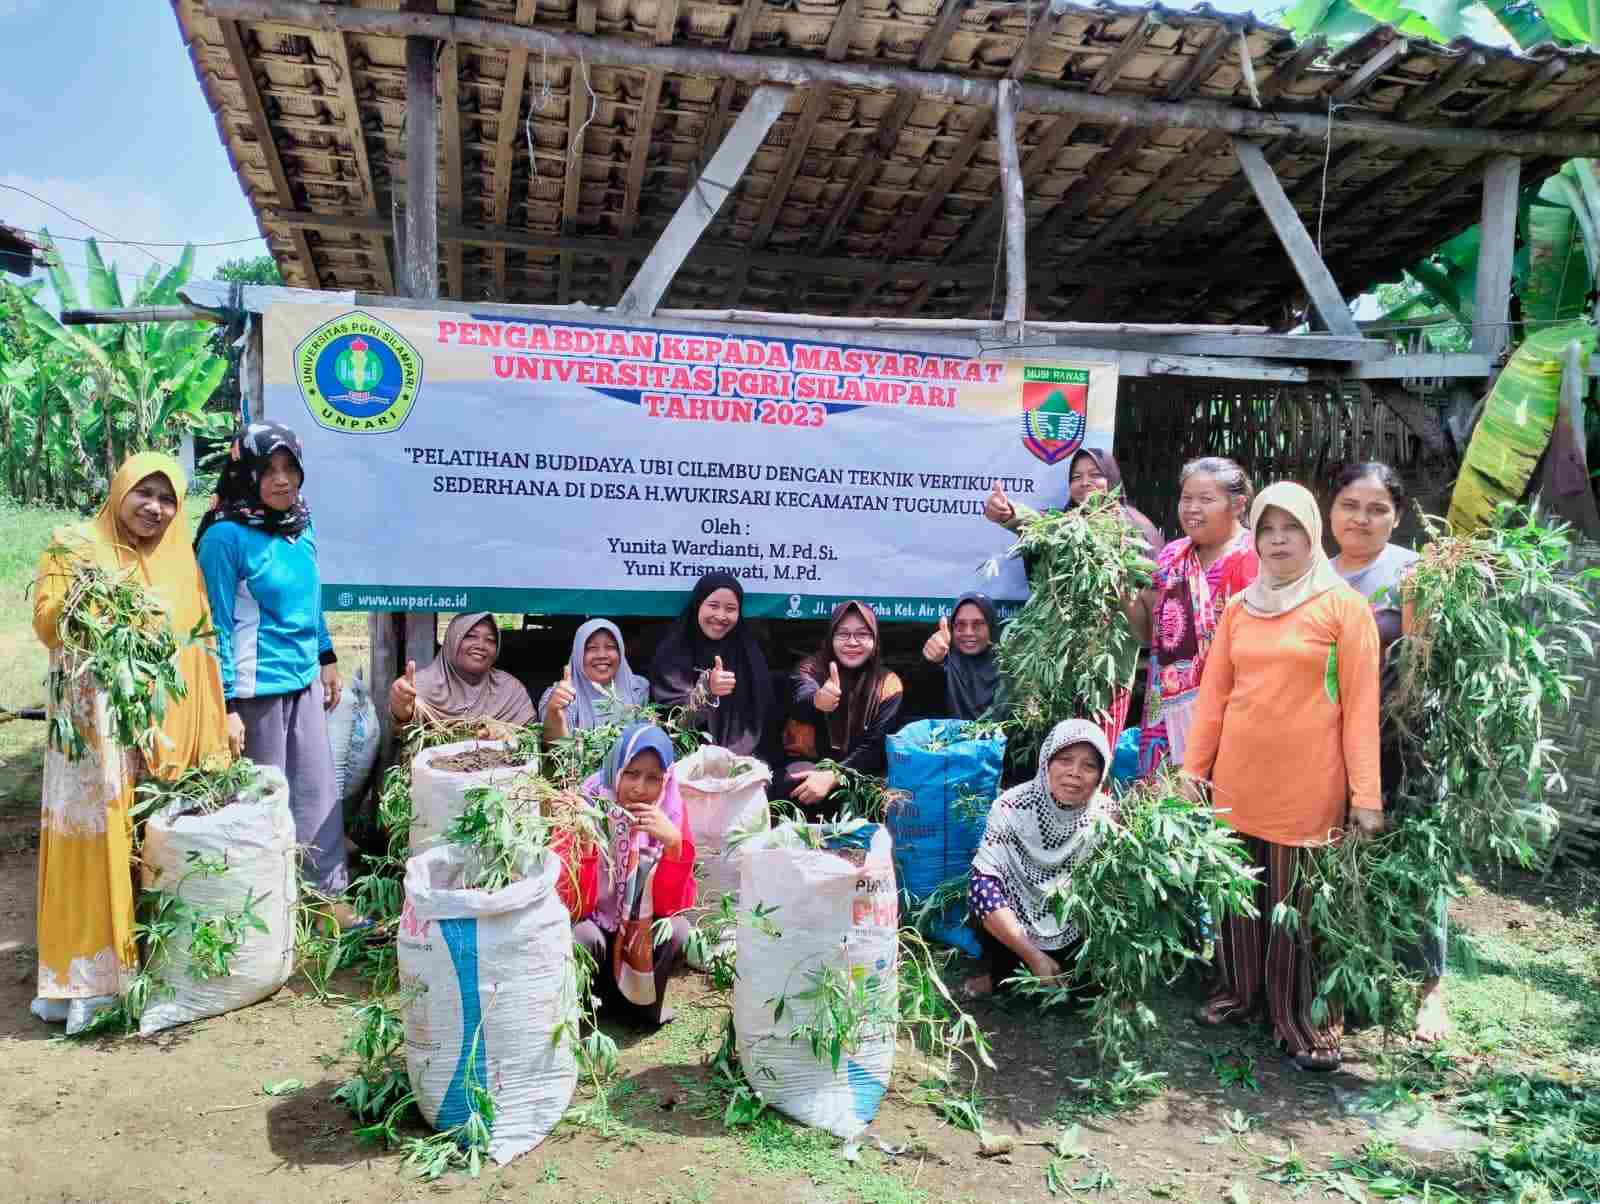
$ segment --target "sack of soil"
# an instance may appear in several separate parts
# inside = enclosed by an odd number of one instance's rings
[[[268,998],[286,983],[292,972],[298,887],[295,832],[286,779],[276,767],[256,766],[251,784],[229,803],[211,812],[194,812],[183,798],[168,804],[146,821],[141,858],[141,879],[144,889],[170,893],[182,900],[186,915],[203,922],[226,943],[239,942],[225,957],[226,973],[211,974],[204,958],[191,956],[197,930],[192,923],[180,923],[145,968],[151,979],[165,984],[141,1014],[140,1033],[145,1036],[180,1024],[228,1012]],[[206,863],[221,872],[199,868]]]
[[[1006,745],[1004,734],[975,737],[972,723],[951,719],[935,719],[911,723],[887,739],[888,786],[902,796],[885,818],[895,848],[895,865],[899,883],[913,905],[922,902],[943,884],[968,874],[993,800],[998,793]],[[927,923],[928,935],[977,957],[982,949],[965,923],[965,900],[947,907]]]
[[[573,1046],[577,1034],[578,1002],[570,918],[558,895],[559,857],[545,853],[529,863],[525,877],[496,892],[462,887],[479,866],[476,852],[448,843],[407,861],[404,905],[397,942],[400,985],[405,996],[405,1045],[408,1077],[424,1120],[441,1132],[467,1120],[474,1089],[486,1090],[494,1102],[490,1156],[500,1165],[537,1146],[562,1118],[574,1092],[577,1075]]]
[[[410,855],[414,857],[443,843],[443,833],[466,806],[466,795],[469,790],[506,781],[519,773],[537,769],[537,764],[516,757],[514,742],[470,740],[423,749],[413,759],[411,781],[412,813],[409,837]]]
[[[703,897],[714,903],[718,895],[739,890],[738,848],[727,848],[729,837],[763,831],[770,827],[767,789],[773,774],[765,762],[715,746],[704,746],[677,764],[674,771],[685,807],[702,873]]]
[[[857,822],[843,825],[784,824],[747,842],[741,862],[741,896],[733,1018],[741,1064],[749,1086],[769,1104],[799,1121],[848,1139],[858,1136],[874,1118],[891,1079],[895,1049],[898,901],[889,832],[880,825]]]
[[[328,735],[338,796],[346,808],[351,808],[365,789],[375,766],[381,738],[378,715],[362,671],[358,669],[341,693],[339,702],[327,716]]]

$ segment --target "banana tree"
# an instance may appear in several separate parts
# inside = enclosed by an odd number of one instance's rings
[[[226,433],[233,420],[226,414],[207,413],[206,404],[227,371],[226,360],[212,351],[205,323],[182,322],[68,328],[27,289],[8,285],[8,302],[34,340],[27,355],[0,348],[0,360],[5,366],[3,401],[7,426],[29,431],[37,443],[48,445],[39,464],[58,467],[62,474],[51,490],[57,502],[81,505],[129,454],[146,449],[173,450],[186,430],[210,437]],[[106,266],[95,242],[86,243],[88,306],[96,308],[173,305],[193,268],[194,250],[187,246],[176,265],[164,272],[154,268],[142,278],[131,296],[124,297],[114,266]],[[60,309],[81,308],[84,301],[46,233],[44,237],[49,279]]]

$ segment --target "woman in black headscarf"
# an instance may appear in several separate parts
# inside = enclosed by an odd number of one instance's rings
[[[941,618],[938,630],[924,643],[923,659],[942,667],[945,677],[946,716],[966,720],[979,720],[993,705],[999,679],[995,648],[1000,628],[999,614],[992,600],[981,592],[968,592],[958,599],[950,619]]]
[[[687,708],[692,725],[705,732],[712,743],[741,755],[762,757],[768,750],[769,736],[778,714],[767,661],[757,641],[742,620],[743,586],[729,573],[711,573],[699,579],[688,604],[656,652],[649,674],[652,700],[667,707]]]

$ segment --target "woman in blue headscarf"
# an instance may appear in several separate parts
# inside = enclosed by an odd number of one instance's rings
[[[695,850],[673,770],[674,753],[670,739],[658,726],[640,723],[625,727],[599,771],[585,782],[582,791],[606,809],[613,832],[608,860],[593,852],[596,897],[579,901],[580,916],[573,928],[574,941],[587,949],[598,967],[592,992],[630,1018],[653,1028],[669,1022],[674,1013],[663,1006],[667,983],[691,928],[682,912],[695,905],[696,887],[693,871]],[[658,946],[653,938],[654,921],[660,917],[670,918],[670,937]],[[584,865],[577,878],[590,881],[590,867]]]
[[[599,726],[621,720],[613,717],[613,708],[621,708],[623,713],[648,701],[650,685],[646,678],[633,672],[627,659],[623,637],[615,624],[605,619],[593,619],[581,625],[574,636],[570,658],[560,681],[546,689],[540,698],[538,712],[543,721],[543,740],[549,745],[575,731]]]

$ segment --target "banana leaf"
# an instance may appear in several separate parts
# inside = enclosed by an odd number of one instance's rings
[[[1552,435],[1559,405],[1562,369],[1560,355],[1567,342],[1578,340],[1586,363],[1596,346],[1596,330],[1589,322],[1578,321],[1533,332],[1513,354],[1485,401],[1483,416],[1474,431],[1450,502],[1449,522],[1456,533],[1466,536],[1491,525],[1500,502],[1520,502]]]

